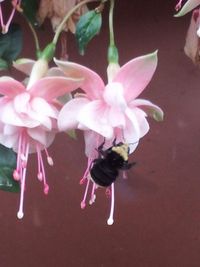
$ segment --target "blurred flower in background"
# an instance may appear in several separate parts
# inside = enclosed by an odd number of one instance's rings
[[[74,6],[80,2],[82,1],[78,0],[41,0],[37,16],[38,20],[38,21],[41,25],[44,22],[45,18],[49,18],[51,21],[52,27],[55,32],[57,28],[65,16]],[[88,11],[87,7],[88,6],[84,5],[83,6],[76,10],[70,18],[68,19],[63,28],[63,31],[67,31],[69,30],[73,33],[75,33],[76,29],[76,24],[79,19],[81,15]]]

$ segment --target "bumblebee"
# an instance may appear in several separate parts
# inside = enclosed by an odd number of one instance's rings
[[[128,144],[123,143],[121,142],[116,144],[114,139],[113,144],[110,148],[104,150],[103,147],[105,143],[105,139],[104,142],[99,146],[97,150],[99,155],[98,154],[98,158],[93,161],[91,171],[90,169],[90,174],[91,178],[96,185],[103,187],[109,187],[117,178],[119,174],[119,170],[126,170],[130,169],[134,164],[135,166],[135,162],[131,163],[128,163],[129,149],[130,151]]]

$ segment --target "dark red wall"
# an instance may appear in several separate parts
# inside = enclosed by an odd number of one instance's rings
[[[116,184],[116,198],[115,221],[113,226],[107,226],[106,221],[109,211],[110,204],[102,190],[98,191],[96,203],[93,207],[88,207],[83,211],[79,208],[84,189],[78,184],[86,166],[82,133],[78,134],[78,141],[72,140],[64,134],[58,135],[54,143],[49,150],[53,156],[55,164],[53,168],[47,167],[47,174],[50,187],[50,191],[47,197],[43,195],[41,184],[36,180],[36,159],[33,155],[30,160],[25,197],[25,218],[20,222],[16,217],[19,199],[19,195],[0,192],[0,267],[55,267],[80,267],[123,267],[200,267],[200,115],[200,70],[193,65],[183,52],[185,34],[189,23],[190,15],[179,19],[173,17],[175,1],[145,0],[138,1],[118,0],[116,4],[115,20],[116,42],[119,48],[121,64],[137,56],[158,50],[159,64],[152,81],[142,96],[161,106],[165,112],[165,120],[161,123],[156,123],[150,119],[151,129],[148,135],[143,138],[132,159],[138,163],[129,173],[129,180],[119,180]],[[106,48],[108,37],[106,18],[101,33],[88,47],[85,58],[79,56],[72,36],[69,37],[70,41],[69,46],[70,60],[80,62],[92,68],[105,78],[106,64]],[[30,51],[34,49],[32,37],[25,28],[25,44],[23,56],[30,56]],[[40,35],[43,43],[51,39],[50,27],[46,25],[50,33],[40,31]]]

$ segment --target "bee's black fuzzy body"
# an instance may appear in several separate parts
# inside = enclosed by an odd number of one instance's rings
[[[121,143],[115,144],[115,140],[112,146],[106,150],[103,150],[103,147],[104,143],[101,144],[98,149],[99,157],[93,161],[93,164],[91,169],[90,172],[91,177],[94,183],[98,185],[103,187],[107,187],[111,185],[117,178],[119,174],[119,170],[126,170],[131,168],[135,163],[128,163],[128,160],[129,148],[127,144]]]

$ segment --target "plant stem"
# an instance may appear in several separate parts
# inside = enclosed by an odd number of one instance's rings
[[[110,4],[109,17],[109,29],[110,41],[108,49],[108,56],[107,54],[108,63],[116,63],[118,64],[119,59],[117,47],[115,46],[114,33],[113,20],[113,16],[114,6],[115,0],[110,0]]]
[[[82,1],[72,8],[66,15],[58,27],[54,36],[52,43],[56,45],[57,42],[60,34],[62,31],[64,25],[71,15],[79,8],[85,4],[90,3],[88,2],[92,2],[101,1],[99,0],[84,0]]]
[[[26,19],[29,26],[33,35],[35,43],[36,49],[36,51],[40,51],[39,41],[37,35],[37,34],[34,28],[30,22]]]
[[[114,36],[113,23],[113,16],[114,4],[114,0],[110,0],[110,4],[109,17],[109,23],[110,39],[110,46],[115,46]]]

